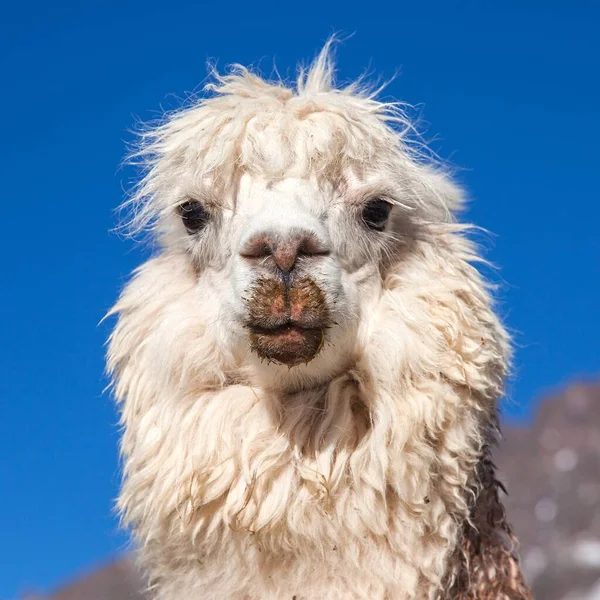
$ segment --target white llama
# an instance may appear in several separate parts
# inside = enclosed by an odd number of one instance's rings
[[[183,109],[143,135],[140,156],[147,169],[133,199],[134,226],[152,230],[161,250],[139,269],[114,308],[119,320],[109,342],[108,363],[122,412],[124,477],[119,503],[125,523],[133,529],[153,600],[292,600],[525,599],[531,596],[522,580],[489,455],[510,354],[508,337],[492,309],[488,288],[473,265],[478,255],[454,217],[463,195],[442,170],[427,162],[408,140],[410,124],[396,104],[383,103],[357,86],[334,89],[328,45],[293,88],[266,81],[240,67],[211,84],[209,97]]]

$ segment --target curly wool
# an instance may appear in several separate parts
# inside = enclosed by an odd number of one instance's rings
[[[216,81],[215,95],[175,115],[146,135],[140,155],[148,169],[134,199],[135,227],[153,226],[163,245],[159,255],[140,267],[113,310],[119,320],[109,342],[108,365],[122,412],[124,477],[119,503],[125,524],[133,529],[154,600],[220,599],[372,600],[431,599],[452,584],[463,530],[479,488],[476,470],[495,419],[510,356],[508,337],[493,310],[488,288],[473,265],[478,259],[475,249],[449,215],[460,204],[460,194],[447,178],[418,159],[393,123],[408,123],[398,110],[353,87],[340,91],[333,88],[327,48],[294,90],[266,82],[244,70]],[[165,217],[177,201],[181,177],[225,190],[243,172],[267,173],[274,178],[311,175],[340,183],[342,170],[365,163],[397,173],[406,212],[415,229],[400,260],[388,257],[380,263],[381,280],[351,344],[344,350],[349,358],[345,368],[313,383],[299,376],[296,385],[284,390],[265,382],[246,357],[232,350],[219,316],[219,297],[198,291],[198,269],[183,242],[177,241]]]

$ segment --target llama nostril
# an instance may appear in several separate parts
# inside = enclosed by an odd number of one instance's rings
[[[271,244],[268,238],[264,236],[258,236],[249,241],[244,247],[240,253],[242,257],[250,259],[258,259],[270,256],[273,252]]]
[[[279,270],[288,275],[294,268],[299,256],[312,256],[329,254],[323,244],[318,241],[315,235],[307,233],[305,234],[297,234],[291,237],[283,237],[279,235],[260,235],[253,238],[246,244],[240,253],[242,257],[249,259],[270,259]]]

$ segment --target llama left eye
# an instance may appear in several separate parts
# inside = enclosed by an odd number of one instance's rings
[[[368,228],[377,231],[383,231],[391,213],[392,205],[389,201],[377,198],[368,201],[364,207],[362,213],[362,220]]]
[[[195,200],[190,200],[179,205],[178,210],[184,225],[189,234],[194,234],[201,230],[206,224],[209,218],[209,214],[200,202]]]

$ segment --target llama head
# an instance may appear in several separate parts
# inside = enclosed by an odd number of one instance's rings
[[[143,134],[139,155],[148,170],[132,201],[135,227],[152,226],[165,253],[178,256],[188,265],[196,286],[196,311],[184,317],[188,324],[200,318],[211,341],[212,357],[252,371],[267,386],[293,387],[328,378],[349,367],[370,331],[372,311],[381,293],[386,271],[408,254],[422,227],[449,222],[460,201],[460,193],[441,172],[426,164],[409,141],[411,126],[398,105],[380,102],[354,84],[342,90],[332,88],[332,69],[327,46],[307,72],[301,72],[295,91],[278,83],[269,83],[242,68],[210,85],[212,96],[168,117],[163,124]]]

